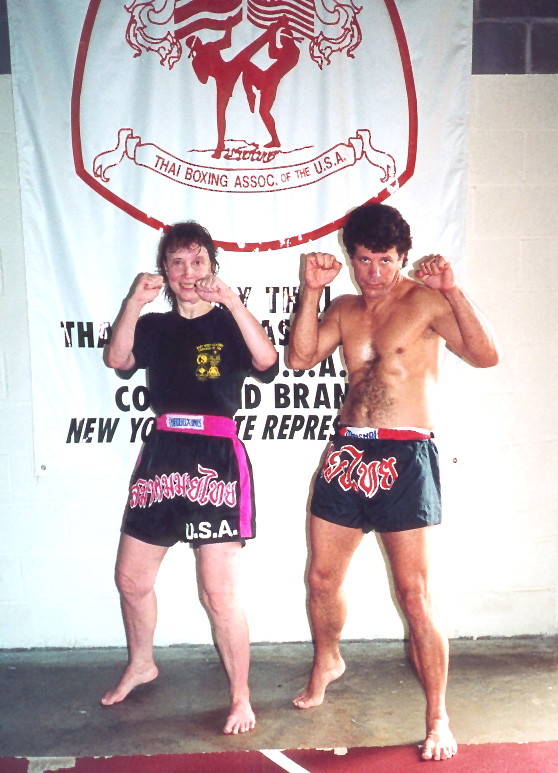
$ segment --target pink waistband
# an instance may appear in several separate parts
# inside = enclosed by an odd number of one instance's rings
[[[419,428],[401,427],[403,428],[381,428],[359,427],[343,427],[339,429],[339,434],[346,437],[351,437],[367,439],[384,439],[407,440],[418,440],[431,439],[433,434],[430,430]]]
[[[237,433],[237,427],[236,422],[232,419],[224,417],[207,415],[171,414],[164,414],[157,418],[156,426],[158,430],[169,431],[182,432],[220,437],[236,437]]]

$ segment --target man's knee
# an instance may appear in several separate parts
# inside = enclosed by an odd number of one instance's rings
[[[401,608],[410,625],[419,624],[431,617],[433,608],[430,594],[426,592],[424,588],[413,588],[399,589],[396,593]]]
[[[342,587],[342,580],[335,571],[325,568],[311,567],[308,577],[308,582],[311,593],[316,596],[325,596],[334,594]]]

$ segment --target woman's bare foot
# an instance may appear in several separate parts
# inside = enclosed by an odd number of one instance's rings
[[[433,721],[423,745],[421,755],[423,760],[442,760],[449,759],[457,753],[457,744],[449,727],[449,723],[447,719],[439,719]]]
[[[158,675],[158,669],[154,662],[151,666],[143,670],[135,670],[129,664],[126,668],[116,688],[107,692],[101,700],[101,704],[106,706],[123,701],[132,690],[136,687],[154,680]]]
[[[248,699],[232,702],[229,716],[223,730],[224,734],[234,734],[243,733],[252,730],[256,723],[255,716]]]
[[[322,666],[315,662],[313,666],[311,676],[307,687],[292,701],[297,708],[305,709],[321,705],[324,699],[326,689],[329,683],[341,677],[344,672],[346,667],[344,662],[340,655],[332,661],[327,667]]]

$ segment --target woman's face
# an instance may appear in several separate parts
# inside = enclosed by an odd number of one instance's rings
[[[170,289],[174,292],[179,303],[198,303],[200,299],[196,292],[195,285],[196,281],[206,276],[212,272],[211,260],[206,248],[197,244],[192,244],[187,247],[182,247],[172,252],[167,251],[165,265]]]

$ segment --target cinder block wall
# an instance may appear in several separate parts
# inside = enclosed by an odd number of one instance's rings
[[[460,396],[471,433],[461,441],[467,450],[467,465],[461,478],[466,506],[455,517],[470,525],[459,548],[462,558],[462,621],[468,621],[464,627],[477,635],[558,632],[558,508],[555,492],[555,461],[558,457],[558,414],[555,409],[558,368],[558,112],[558,75],[474,76],[470,133],[467,254],[468,284],[471,294],[496,327],[502,347],[502,359],[499,367],[485,371],[467,371]]]
[[[506,35],[519,24],[525,32],[513,60],[501,64],[506,75],[474,75],[469,164],[468,285],[473,296],[495,324],[503,346],[502,365],[489,371],[464,370],[458,388],[446,398],[444,410],[449,426],[457,412],[469,432],[440,441],[451,451],[444,468],[447,517],[440,569],[444,576],[444,611],[451,636],[508,635],[558,633],[558,508],[554,491],[554,464],[558,449],[558,416],[555,410],[558,318],[557,204],[558,140],[558,75],[509,75],[534,71],[536,27],[544,24],[550,36],[558,19],[557,3],[530,0],[504,3],[478,0],[475,5],[475,72],[501,72],[495,45],[480,41],[483,25],[498,25],[503,53],[510,51]],[[81,646],[123,643],[117,598],[111,580],[114,545],[85,544],[75,527],[84,518],[103,518],[102,500],[93,491],[85,513],[80,483],[66,478],[49,485],[33,476],[31,380],[22,233],[5,4],[0,2],[0,149],[0,647]],[[369,611],[370,599],[352,597],[347,635],[364,636],[358,622]],[[184,635],[204,639],[207,629],[201,609]],[[162,611],[170,631],[158,643],[172,643],[174,610]],[[293,594],[300,606],[304,592],[298,578],[284,592]],[[552,68],[553,48],[542,66]],[[64,534],[63,542],[55,541],[53,533]],[[377,628],[370,636],[387,635]],[[558,67],[538,72],[558,72]]]
[[[552,74],[558,72],[558,3],[554,0],[474,0],[473,59],[473,74]]]

